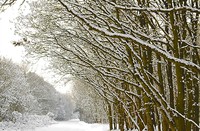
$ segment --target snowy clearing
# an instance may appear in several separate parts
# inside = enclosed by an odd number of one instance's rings
[[[72,119],[72,120],[60,122],[58,122],[54,124],[44,127],[39,127],[35,129],[30,129],[26,131],[108,131],[109,129],[109,128],[108,124],[89,124],[79,120],[80,119]]]

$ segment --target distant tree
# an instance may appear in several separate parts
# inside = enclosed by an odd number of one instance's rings
[[[35,98],[31,95],[24,70],[17,65],[13,63],[12,62],[12,61],[1,58],[0,61],[0,102],[0,121],[5,120],[12,120],[13,119],[12,112],[16,111],[21,113],[25,113],[30,112],[34,109],[35,109],[34,105],[37,105],[37,102]]]
[[[62,95],[56,91],[54,87],[42,78],[36,74],[30,72],[28,73],[23,69],[19,66],[4,58],[1,58],[0,61],[0,121],[15,121],[15,117],[13,116],[13,112],[18,112],[22,114],[26,113],[27,114],[48,115],[50,112],[54,114],[54,118],[58,120],[67,120],[71,118],[71,116],[73,109],[71,98],[65,95]]]
[[[73,82],[72,95],[72,99],[74,100],[75,104],[75,111],[78,110],[80,116],[80,120],[91,123],[100,123],[107,122],[107,115],[106,111],[107,111],[105,107],[104,106],[105,103],[103,98],[99,95],[97,91],[93,90],[95,89],[91,87],[92,86],[82,80],[74,79]]]
[[[36,113],[40,115],[45,115],[49,113],[50,112],[54,114],[55,115],[55,119],[61,120],[65,120],[70,119],[72,113],[72,109],[71,100],[66,96],[64,96],[57,92],[53,86],[54,85],[49,84],[48,82],[44,81],[44,79],[36,74],[31,72],[27,73],[27,80],[29,84],[31,90],[31,94],[36,98],[39,104],[36,106],[40,107],[40,111]]]
[[[67,120],[71,119],[73,111],[73,107],[74,109],[73,105],[72,100],[69,96],[65,94],[64,96],[64,94],[60,94],[59,97],[58,101],[57,102],[57,115],[56,120]]]

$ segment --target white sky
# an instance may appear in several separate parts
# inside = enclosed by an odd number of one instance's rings
[[[12,59],[12,61],[18,64],[20,64],[23,60],[25,56],[25,51],[23,47],[18,46],[16,47],[12,45],[12,42],[20,39],[18,36],[14,35],[14,33],[15,28],[14,24],[10,22],[12,21],[16,18],[19,13],[18,8],[19,10],[19,6],[21,3],[21,1],[17,1],[20,3],[17,3],[13,6],[8,8],[5,12],[1,12],[0,15],[0,57],[4,57],[10,59]],[[33,68],[32,66],[32,70],[44,77],[47,81],[54,81],[50,79],[53,77],[50,75],[56,75],[54,74],[45,72],[46,65],[45,67],[45,62],[41,60],[41,61],[37,63]],[[70,93],[73,85],[69,82],[63,88],[62,84],[56,84],[57,90],[61,93]],[[52,82],[51,83],[52,85]]]
[[[0,13],[0,55],[5,57],[8,58],[12,59],[14,62],[19,63],[22,61],[24,55],[24,51],[23,47],[15,47],[12,45],[12,41],[17,40],[20,38],[14,35],[14,24],[13,24],[9,21],[12,21],[17,16],[18,12],[18,8],[19,3],[17,3],[17,4],[9,8],[4,12]]]

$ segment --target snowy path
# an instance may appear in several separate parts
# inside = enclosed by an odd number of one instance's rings
[[[55,124],[50,125],[45,127],[35,128],[37,129],[29,130],[30,131],[108,131],[108,125],[106,124],[89,124],[78,120],[78,119],[74,119],[72,120],[63,122],[59,122]]]

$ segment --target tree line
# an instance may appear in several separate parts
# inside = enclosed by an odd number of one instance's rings
[[[62,75],[71,74],[78,78],[83,80],[92,86],[101,96],[104,99],[110,126],[110,129],[116,129],[118,124],[121,131],[125,129],[136,129],[141,130],[145,128],[149,130],[178,130],[182,131],[187,130],[199,131],[199,107],[200,67],[200,48],[199,27],[200,1],[196,0],[181,0],[177,1],[171,0],[99,0],[95,1],[91,0],[84,0],[80,1],[72,0],[58,0],[46,1],[44,0],[30,3],[31,14],[19,17],[17,25],[19,30],[17,31],[22,37],[28,39],[23,44],[29,54],[51,58],[53,68]]]
[[[0,58],[0,122],[5,121],[10,121],[15,122],[15,114],[13,113],[19,112],[17,113],[25,114],[34,115],[32,114],[41,115],[52,115],[49,117],[51,117],[56,120],[67,120],[71,118],[73,108],[71,99],[70,97],[66,95],[62,95],[56,91],[54,87],[43,79],[43,78],[32,72],[29,72],[22,67],[19,66],[15,64],[11,61],[4,58]]]

